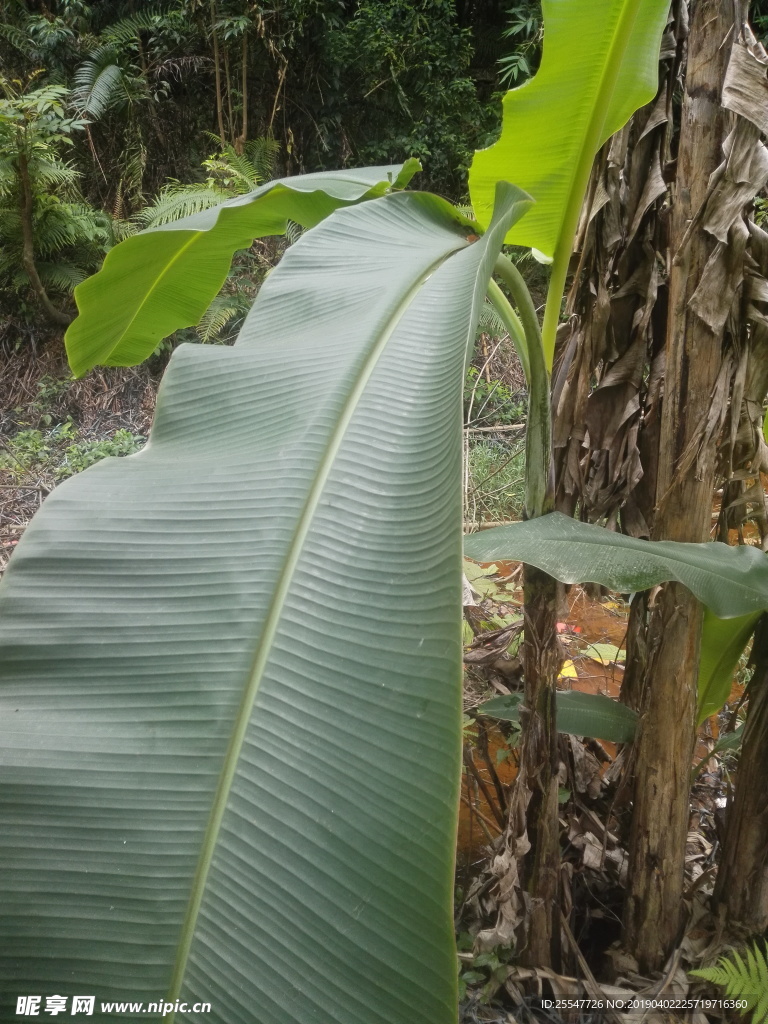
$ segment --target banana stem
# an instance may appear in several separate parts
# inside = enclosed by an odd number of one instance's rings
[[[520,273],[508,257],[500,254],[493,270],[507,288],[519,314],[519,319],[524,332],[529,364],[526,374],[529,390],[528,420],[526,430],[526,459],[525,510],[526,518],[535,518],[552,511],[554,504],[554,492],[552,450],[552,430],[549,392],[550,388],[550,374],[546,363],[537,314],[528,289]]]

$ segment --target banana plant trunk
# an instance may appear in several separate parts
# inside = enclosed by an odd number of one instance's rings
[[[557,582],[547,573],[527,564],[524,570],[525,622],[523,652],[525,699],[521,714],[523,730],[519,769],[513,798],[517,805],[525,804],[525,828],[531,851],[521,862],[521,886],[530,898],[530,915],[525,924],[526,936],[519,936],[523,962],[531,967],[560,966],[560,907],[559,894],[560,860],[558,798],[558,769],[559,765],[555,697],[559,665],[556,625],[557,617]],[[513,812],[509,820],[512,828],[523,816]]]
[[[529,898],[530,914],[526,924],[527,934],[519,944],[526,965],[535,967],[550,966],[560,969],[560,907],[559,894],[560,860],[558,796],[558,736],[555,699],[560,660],[556,626],[558,583],[551,575],[529,564],[524,565],[524,629],[523,658],[525,687],[523,738],[514,800],[526,803],[525,826],[531,850],[521,863],[521,885]],[[531,520],[554,510],[552,434],[549,400],[550,381],[541,346],[530,346],[531,379],[526,446],[526,517]],[[509,819],[513,828],[522,815],[514,815]]]
[[[738,938],[759,934],[768,929],[768,861],[765,854],[768,849],[768,790],[765,783],[768,778],[768,617],[763,616],[757,630],[752,651],[753,676],[750,685],[749,711],[745,729],[734,800],[727,814],[724,845],[713,901],[731,936]]]
[[[517,858],[521,893],[526,912],[521,915],[515,941],[526,966],[560,968],[560,904],[559,895],[560,859],[558,797],[558,733],[556,715],[556,689],[560,660],[556,626],[558,587],[556,578],[528,563],[524,563],[524,703],[521,714],[523,729],[519,768],[511,800],[505,843]],[[529,400],[526,443],[525,518],[530,521],[554,511],[554,487],[550,379],[533,301],[516,269],[502,257],[496,266],[517,304],[528,343]]]
[[[721,164],[725,113],[721,106],[720,93],[730,51],[729,36],[735,28],[732,0],[694,0],[691,6],[691,25],[670,233],[669,306],[655,514],[652,532],[653,539],[701,542],[709,539],[716,450],[705,430],[723,360],[721,334],[704,320],[693,298],[717,243],[700,225],[700,214],[708,197],[709,178]],[[645,971],[659,969],[680,937],[686,837],[689,817],[689,776],[695,738],[698,656],[703,607],[683,586],[667,583],[649,610],[645,641],[647,657],[640,699],[641,727],[636,749],[633,822],[631,827],[629,885],[624,924],[624,943]]]

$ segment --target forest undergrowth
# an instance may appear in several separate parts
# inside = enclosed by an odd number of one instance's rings
[[[17,353],[3,358],[0,370],[0,574],[26,526],[51,490],[62,480],[88,467],[100,458],[130,454],[142,448],[152,420],[161,367],[145,364],[136,368],[103,368],[78,381],[72,377],[60,346],[54,342],[40,352]]]

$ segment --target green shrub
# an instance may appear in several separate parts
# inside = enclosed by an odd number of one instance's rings
[[[524,454],[521,438],[510,439],[504,438],[469,442],[467,456],[467,475],[468,481],[465,517],[469,522],[518,520],[522,517],[524,498]]]
[[[525,418],[525,403],[519,395],[514,394],[508,386],[498,379],[487,380],[475,367],[470,367],[465,380],[464,396],[465,420],[468,426],[510,425],[523,422]]]
[[[21,483],[25,478],[33,474],[56,481],[60,481],[85,469],[104,458],[112,456],[123,456],[133,454],[144,446],[145,438],[126,429],[119,429],[110,437],[99,439],[85,438],[70,420],[46,430],[34,429],[24,429],[3,442],[4,448],[0,450],[0,471],[8,474],[13,481]]]

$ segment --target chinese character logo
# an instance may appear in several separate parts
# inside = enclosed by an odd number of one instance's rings
[[[95,997],[91,996],[73,996],[71,1015],[74,1015],[80,1013],[84,1013],[87,1015],[92,1015],[94,1009]]]
[[[17,998],[16,1015],[35,1016],[39,1015],[39,1010],[42,999],[40,996],[21,996]]]

